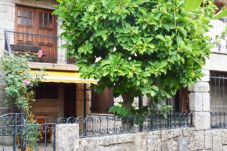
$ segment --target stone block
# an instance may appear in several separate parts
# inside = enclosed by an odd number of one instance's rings
[[[147,138],[147,133],[137,133],[135,136],[135,142],[134,140],[135,146],[135,151],[141,151],[139,150],[143,151],[147,151],[148,150],[147,145],[147,140],[146,142]]]
[[[194,126],[196,130],[205,130],[210,129],[210,122],[211,124],[210,117],[210,112],[193,112],[193,126]]]
[[[203,93],[202,96],[202,101],[203,99],[202,104],[203,102],[202,106],[202,110],[205,112],[209,112],[210,110],[210,100],[211,102],[210,97],[210,93]]]
[[[179,144],[178,150],[181,151],[188,151],[189,150],[188,145],[189,147],[189,138],[187,137],[183,137],[179,139],[179,143],[178,146]]]
[[[197,82],[195,85],[189,88],[189,91],[196,92],[209,92],[210,89],[209,84],[208,82]]]
[[[161,138],[160,131],[152,131],[154,132],[150,132],[146,133],[148,134],[147,138],[148,150],[151,151],[160,151],[161,149]]]
[[[56,147],[57,151],[75,151],[79,149],[79,125],[77,124],[57,124],[56,127]]]
[[[194,135],[193,138],[195,139],[190,141],[194,141],[194,149],[197,150],[203,150],[204,148],[205,143],[204,145],[205,140],[204,131],[194,131]]]
[[[194,92],[193,94],[193,92],[189,94],[189,106],[191,111],[202,112],[202,111],[209,112],[210,110],[210,94],[207,92]]]
[[[212,130],[212,139],[213,141],[212,146],[212,150],[215,151],[221,151],[222,149],[222,144],[221,135],[221,131],[218,129],[214,129],[216,130]]]
[[[168,135],[169,139],[172,139],[177,137],[182,136],[182,131],[179,127],[178,129],[172,129],[168,130]]]
[[[212,132],[209,130],[208,130],[204,132],[205,134],[205,149],[212,149]]]
[[[160,135],[162,143],[163,142],[167,141],[169,139],[168,134],[168,130],[160,130]]]
[[[81,138],[83,139],[79,139],[79,149],[77,150],[82,151],[86,151],[95,150],[96,146],[95,147],[96,143],[95,144],[94,139],[90,138]],[[103,149],[98,148],[101,150]]]
[[[164,142],[171,139],[178,138],[176,137],[182,136],[182,129],[178,128],[180,129],[176,129],[162,130],[160,131],[161,137],[161,141]]]
[[[0,29],[14,30],[14,21],[3,20],[2,22],[1,20]]]
[[[178,140],[170,139],[172,140],[167,141],[166,146],[167,144],[167,149],[166,147],[167,151],[176,151],[180,149],[178,149],[179,147]],[[164,150],[163,149],[163,151],[164,151]]]
[[[189,105],[190,111],[194,111],[201,112],[202,110],[203,104],[202,100],[203,102],[203,97],[201,93],[190,93],[189,96]]]
[[[146,140],[141,140],[145,134],[146,133],[137,133],[137,134],[123,134],[110,136],[98,137],[84,138],[80,138],[79,145],[79,150],[82,151],[118,151],[123,149],[126,151],[136,150],[137,147],[140,147],[144,144],[136,144],[135,140],[136,141],[139,143]],[[138,140],[137,137],[136,139],[137,135],[138,134]],[[142,146],[145,147],[147,146]],[[144,148],[139,148],[142,149]]]
[[[183,128],[182,131],[182,136],[185,137],[191,137],[193,134],[194,128]]]
[[[6,4],[1,4],[0,7],[0,9],[2,9],[0,12],[0,19],[3,20],[14,21],[15,19],[15,5],[8,5],[8,3],[4,3]]]
[[[222,137],[221,135],[222,138],[222,145],[227,145],[227,129],[222,129],[221,132]]]
[[[133,143],[135,140],[135,134],[122,134],[120,135],[115,135],[111,136],[99,137],[97,143],[100,146],[109,146],[115,144],[119,144],[124,143],[122,144],[127,143],[125,144],[129,143]]]

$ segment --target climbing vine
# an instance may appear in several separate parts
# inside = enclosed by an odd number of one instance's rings
[[[1,58],[1,67],[4,73],[6,88],[5,86],[6,99],[5,101],[8,106],[12,106],[17,112],[21,112],[25,114],[26,116],[30,116],[31,114],[31,104],[34,100],[35,102],[34,96],[34,92],[33,88],[38,85],[38,83],[41,79],[42,78],[42,74],[32,74],[28,64],[28,60],[26,57],[22,57],[22,56],[18,57],[13,55],[6,55]]]

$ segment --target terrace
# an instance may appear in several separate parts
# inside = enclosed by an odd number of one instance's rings
[[[42,63],[57,64],[73,64],[75,63],[75,59],[71,58],[67,58],[66,53],[66,49],[61,46],[65,43],[64,42],[60,37],[47,35],[35,34],[31,33],[19,32],[5,30],[5,50],[10,54],[25,56],[29,57],[30,62]]]

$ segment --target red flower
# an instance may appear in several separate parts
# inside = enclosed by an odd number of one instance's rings
[[[41,58],[45,56],[44,51],[43,50],[39,50],[37,54],[39,59],[40,58]]]

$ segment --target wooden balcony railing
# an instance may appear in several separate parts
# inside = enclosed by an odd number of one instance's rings
[[[9,52],[7,53],[22,56],[27,56],[30,60],[32,62],[54,63],[75,63],[75,59],[66,57],[66,49],[62,48],[63,40],[60,38],[56,36],[44,35],[29,33],[10,31],[5,30],[5,49]]]

